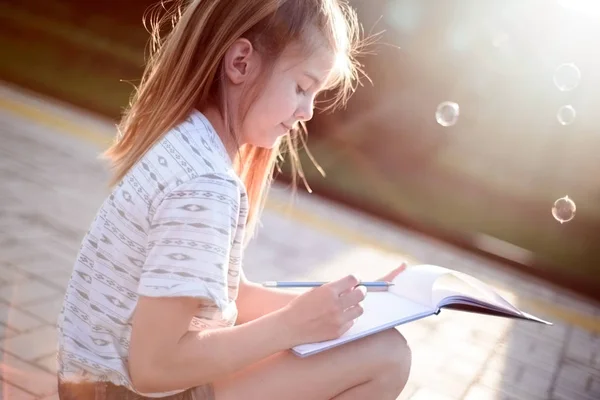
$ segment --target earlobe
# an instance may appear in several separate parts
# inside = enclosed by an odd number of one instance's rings
[[[251,67],[251,63],[253,60],[253,45],[246,39],[240,38],[233,43],[226,53],[224,59],[224,69],[229,80],[235,85],[244,83],[248,77]]]

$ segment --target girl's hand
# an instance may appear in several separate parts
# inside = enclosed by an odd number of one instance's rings
[[[330,282],[324,285],[305,292],[293,300],[281,310],[282,327],[290,336],[291,346],[305,343],[325,341],[337,338],[347,331],[353,324],[355,319],[364,313],[360,303],[364,298],[367,290],[359,285],[359,281],[353,274],[335,281]]]

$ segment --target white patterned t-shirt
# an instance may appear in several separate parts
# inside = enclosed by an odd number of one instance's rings
[[[109,381],[133,390],[127,366],[133,313],[139,296],[167,297],[188,296],[208,300],[191,321],[189,330],[233,326],[237,317],[236,299],[238,291],[248,204],[245,187],[234,171],[231,161],[221,140],[204,115],[194,110],[187,120],[171,130],[134,166],[103,203],[82,242],[67,289],[58,322],[59,343],[58,372],[61,381]],[[175,392],[146,394],[156,398]]]

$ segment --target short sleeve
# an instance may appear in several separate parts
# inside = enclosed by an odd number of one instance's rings
[[[208,299],[222,310],[228,299],[228,284],[227,280],[230,254],[238,218],[240,192],[234,180],[225,176],[208,175],[180,185],[168,192],[156,209],[151,221],[148,233],[147,254],[140,278],[138,293],[143,296],[162,297],[177,297],[182,296]]]

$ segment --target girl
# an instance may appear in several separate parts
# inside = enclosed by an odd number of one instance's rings
[[[169,22],[177,20],[166,40],[158,40],[159,25],[155,29],[155,48],[135,97],[119,127],[121,135],[106,153],[114,168],[113,191],[102,205],[82,243],[59,317],[59,398],[64,399],[395,399],[407,382],[410,366],[410,350],[401,335],[394,329],[301,360],[286,350],[297,344],[332,339],[345,332],[362,312],[360,303],[366,294],[352,275],[299,295],[263,288],[246,280],[241,267],[243,249],[253,230],[267,192],[281,140],[293,145],[304,122],[312,118],[314,98],[322,92],[334,93],[332,106],[346,101],[356,76],[357,23],[353,11],[339,0],[193,0],[166,17]],[[402,266],[381,279],[390,280],[403,270]]]

